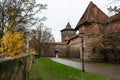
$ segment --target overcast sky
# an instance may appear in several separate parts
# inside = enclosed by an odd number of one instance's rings
[[[56,42],[60,42],[61,40],[61,35],[60,30],[61,30],[66,27],[68,21],[69,21],[73,29],[74,28],[75,28],[79,20],[84,12],[90,1],[91,1],[95,4],[103,11],[108,15],[110,15],[110,14],[107,10],[108,7],[112,0],[36,0],[38,4],[39,3],[46,4],[48,5],[47,10],[43,10],[42,13],[39,13],[41,14],[39,15],[44,14],[44,17],[45,15],[48,19],[44,22],[46,26],[51,28],[52,29],[52,33],[54,37]]]

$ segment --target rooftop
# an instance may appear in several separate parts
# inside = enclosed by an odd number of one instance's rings
[[[74,31],[74,30],[71,26],[69,22],[68,22],[66,26],[66,28],[62,29],[61,32],[63,31],[67,31],[69,30],[72,31],[70,30]]]
[[[108,21],[109,17],[101,10],[91,1],[85,11],[78,23],[75,29],[76,30],[78,30],[79,26],[80,26],[86,23],[90,23],[94,22],[99,23],[106,23],[104,22]]]

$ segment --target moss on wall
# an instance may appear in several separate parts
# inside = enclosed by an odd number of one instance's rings
[[[25,56],[17,58],[7,58],[0,60],[0,80],[26,80],[28,76],[31,66],[33,57],[32,55],[28,55],[26,56]]]

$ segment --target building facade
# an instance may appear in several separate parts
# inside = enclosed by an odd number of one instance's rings
[[[118,60],[116,61],[120,62],[120,53],[119,55],[120,49],[120,44],[118,40],[117,42],[117,39],[120,40],[120,21],[119,16],[120,18],[120,13],[117,14],[111,17],[109,17],[101,10],[92,2],[90,2],[88,6],[83,15],[79,21],[75,29],[76,31],[83,32],[85,33],[84,38],[84,54],[85,60],[95,60],[95,61],[99,60],[97,61],[108,60],[106,61],[115,60],[113,61]],[[74,44],[74,48],[76,47],[75,45],[77,45],[72,43],[78,42],[77,41],[78,37],[74,37],[73,39],[70,39],[68,45],[72,47]],[[80,59],[81,57],[82,49],[81,45],[81,41],[80,41],[79,45],[80,49],[79,47],[80,53]],[[115,38],[113,39],[110,38]],[[80,38],[79,40],[81,40]]]

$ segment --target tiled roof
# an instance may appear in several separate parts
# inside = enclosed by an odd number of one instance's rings
[[[79,26],[85,24],[86,22],[89,23],[95,22],[98,23],[106,23],[104,22],[108,21],[108,19],[109,17],[102,11],[91,1],[88,6],[83,15],[79,21],[75,29],[76,30],[78,30]]]
[[[111,22],[116,21],[120,21],[120,13],[118,13],[110,17],[109,21]]]

